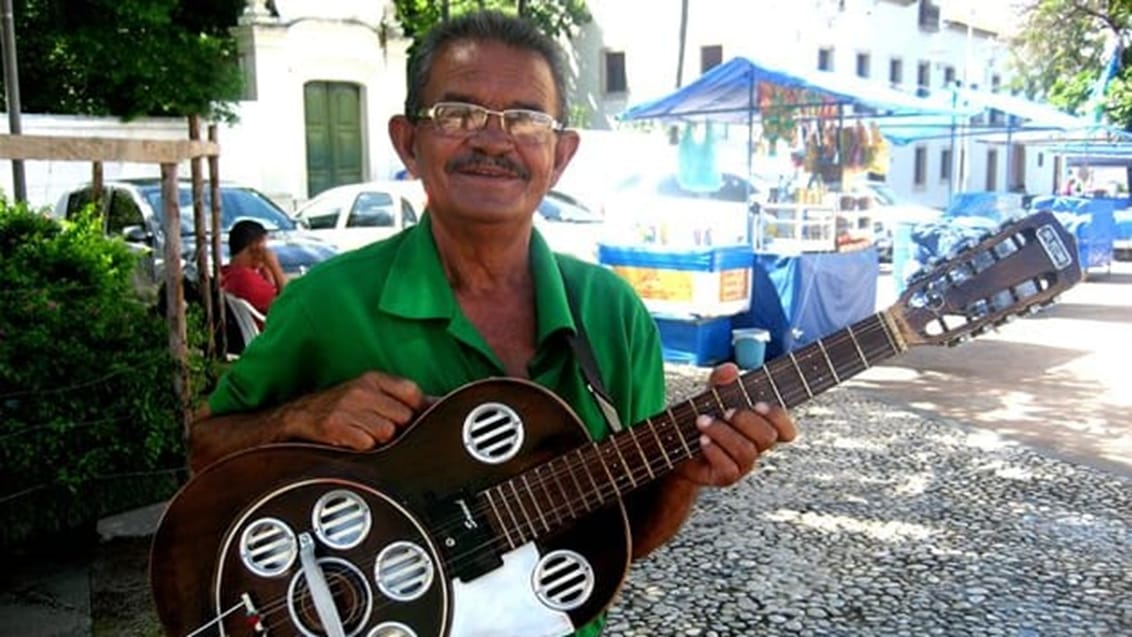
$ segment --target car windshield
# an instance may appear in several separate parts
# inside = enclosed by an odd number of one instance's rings
[[[295,224],[281,209],[263,195],[249,188],[222,186],[220,190],[221,198],[221,227],[223,232],[228,232],[236,222],[245,219],[252,219],[263,225],[268,232],[280,230],[295,230]],[[191,236],[195,234],[192,212],[192,192],[189,186],[181,186],[178,193],[178,204],[183,212],[181,222],[183,236]],[[141,192],[155,212],[159,212],[165,208],[160,186],[141,187]],[[211,205],[210,191],[206,188],[204,194],[204,206],[207,213]]]
[[[550,221],[577,223],[599,223],[603,221],[602,217],[581,205],[570,200],[567,196],[556,193],[552,191],[547,194],[538,207],[538,212],[546,219]]]
[[[891,206],[899,204],[899,198],[891,188],[885,185],[873,183],[868,186],[874,193],[878,201],[884,205]]]

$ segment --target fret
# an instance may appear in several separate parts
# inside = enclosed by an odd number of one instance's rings
[[[765,375],[773,392],[775,395],[780,406],[787,407],[787,404],[783,398],[772,375],[769,370],[769,363],[761,368]]]
[[[564,463],[577,490],[578,495],[581,499],[581,507],[587,512],[591,510],[588,500],[586,497],[585,492],[573,469],[573,463],[569,459],[564,457]]]
[[[604,504],[604,497],[601,490],[598,486],[591,469],[590,469],[588,460],[585,457],[581,446],[577,450],[579,456],[582,460],[582,464],[598,498],[599,504]]]
[[[621,491],[617,485],[613,475],[604,459],[604,455],[600,447],[595,444],[593,446],[597,453],[596,452],[597,457],[601,464],[617,496],[621,496]]]
[[[629,478],[629,488],[636,489],[636,480],[633,476],[633,472],[629,470],[629,465],[625,461],[625,456],[621,455],[621,449],[618,443],[620,439],[616,437],[604,442],[602,447],[607,449],[611,447],[617,455],[617,462],[614,467],[619,463],[621,468],[620,474]],[[622,491],[619,488],[617,491],[619,497]],[[615,489],[618,486],[614,484]]]
[[[502,518],[500,512],[491,495],[491,488],[483,492],[486,496],[497,524],[503,530],[510,549],[517,548],[518,545],[513,541],[506,523]]]
[[[635,431],[636,427],[630,427],[628,430],[630,438],[631,438],[643,462],[650,479],[655,479],[656,477],[650,462],[643,449],[638,439]]]
[[[822,339],[818,339],[817,344],[827,364],[836,384],[840,384],[841,381],[836,369],[827,352]]]
[[[808,397],[812,398],[814,395],[801,369],[793,352],[788,352],[788,356],[798,374],[799,378]]]
[[[868,369],[867,362],[862,357],[863,353],[855,337],[848,329],[825,339],[825,349],[829,357],[834,363],[837,377],[840,382]]]
[[[647,422],[647,426],[657,443],[666,464],[670,470],[674,468],[674,466],[661,439],[656,430],[656,425],[650,417]]]
[[[852,325],[848,325],[846,330],[860,358],[866,369],[870,367],[869,361],[861,348],[857,338],[852,329]]]
[[[561,459],[557,458],[548,463],[550,476],[554,479],[555,484],[562,495],[562,498],[569,512],[570,519],[577,519],[578,516],[573,507],[571,501],[571,497],[567,492],[558,474],[558,470],[555,466]],[[567,468],[569,471],[569,463],[566,463]]]
[[[519,537],[520,544],[527,542],[523,535],[521,524],[511,507],[507,497],[503,491],[503,483],[498,487],[501,498],[514,524],[514,528]]]
[[[562,521],[560,515],[558,507],[553,497],[548,490],[546,482],[540,475],[540,471],[544,470],[544,465],[536,465],[534,473],[536,483],[541,487],[541,491],[545,496],[545,500],[543,503],[543,509],[548,508],[550,513],[553,514],[556,526],[560,526]]]
[[[531,538],[533,539],[538,536],[538,532],[533,522],[522,501],[522,497],[515,485],[513,480],[508,480],[506,484],[510,485],[519,509],[531,530]]]
[[[670,419],[673,428],[685,452],[687,458],[693,457],[693,454],[686,440],[683,432],[679,426],[678,422],[671,408],[667,408],[666,412]]]
[[[721,416],[726,413],[727,409],[722,400],[715,386],[711,386],[710,392],[714,399],[719,409],[719,413]]]
[[[753,408],[755,403],[751,398],[746,387],[746,381],[744,377],[741,377],[737,383],[746,402],[746,406],[749,408]]]
[[[808,389],[815,396],[836,385],[835,375],[830,376],[831,367],[823,356],[823,352],[817,343],[808,345],[797,353],[795,357],[796,365],[798,366]]]

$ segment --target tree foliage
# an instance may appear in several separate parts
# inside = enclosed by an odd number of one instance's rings
[[[525,17],[539,26],[542,31],[553,37],[572,37],[580,27],[593,20],[584,0],[394,0],[397,17],[407,37],[415,40],[424,34],[434,24],[445,19],[478,9],[494,9]]]
[[[1014,85],[1030,95],[1043,97],[1051,103],[1068,111],[1092,117],[1093,90],[1098,78],[1106,66],[1112,42],[1119,41],[1124,44],[1121,68],[1108,87],[1102,107],[1109,122],[1126,129],[1132,129],[1132,56],[1128,38],[1132,32],[1132,0],[1031,0],[1022,10],[1022,23],[1012,42],[1013,61],[1019,76]]]
[[[195,114],[231,118],[231,103],[241,95],[242,80],[236,61],[236,43],[229,31],[246,5],[246,0],[15,0],[14,7],[22,111],[84,115],[112,115],[128,119],[144,116],[183,116]]]

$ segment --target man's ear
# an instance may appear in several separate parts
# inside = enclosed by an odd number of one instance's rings
[[[389,120],[388,129],[390,139],[395,150],[409,173],[415,178],[420,176],[417,166],[415,145],[416,129],[413,123],[404,115],[395,115]]]
[[[557,134],[554,162],[554,166],[551,178],[551,188],[555,185],[560,177],[575,154],[580,144],[580,137],[576,130],[568,129]]]

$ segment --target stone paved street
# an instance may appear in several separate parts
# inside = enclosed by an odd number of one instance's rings
[[[980,429],[930,419],[865,398],[854,390],[836,389],[795,411],[801,437],[764,458],[760,469],[732,489],[705,493],[691,522],[675,542],[634,567],[611,617],[607,635],[619,637],[658,635],[1009,636],[1132,635],[1132,482],[1111,474],[1054,459]],[[703,370],[673,369],[674,388],[684,395],[702,388]]]

